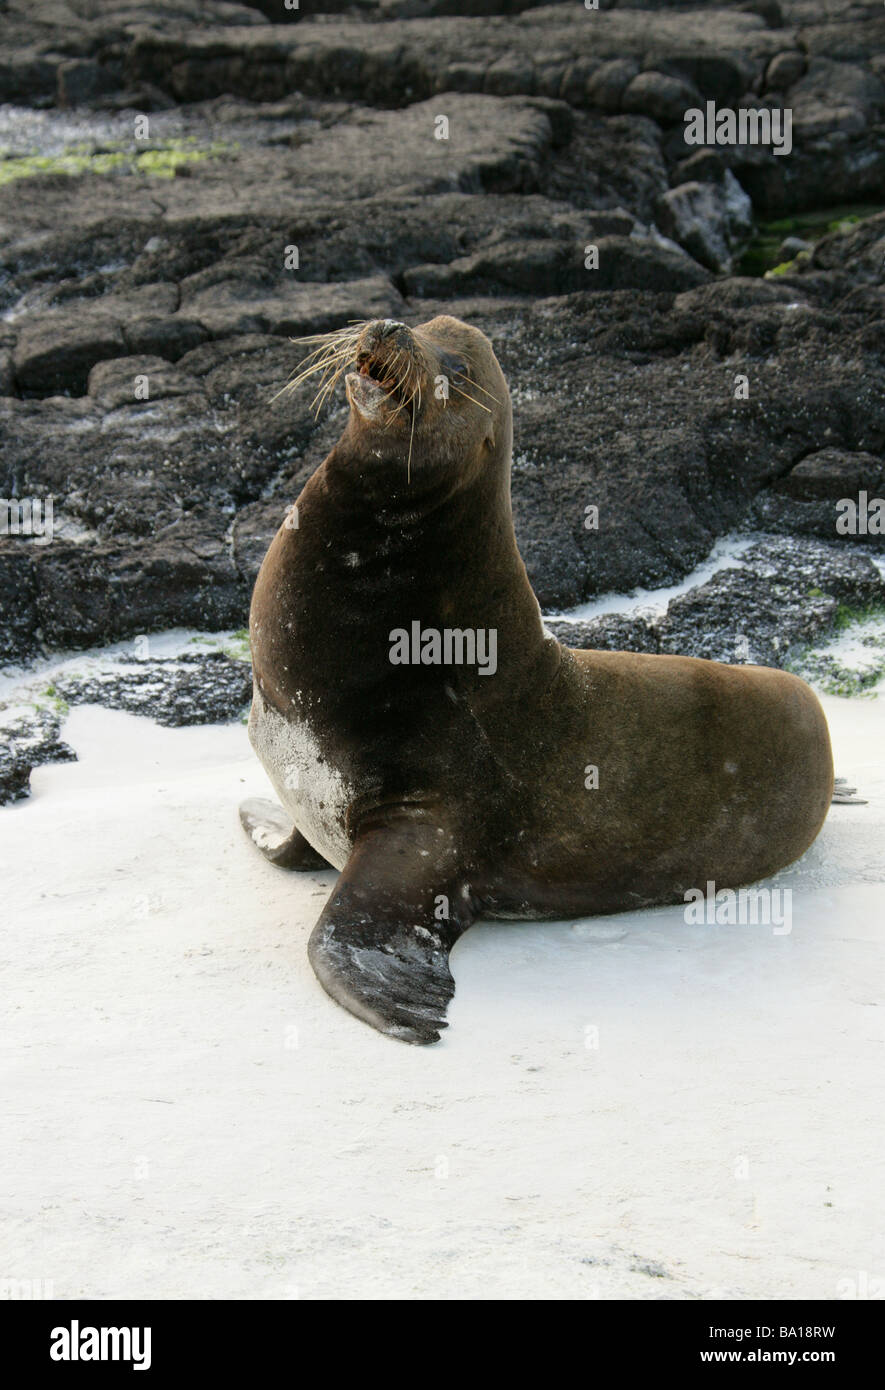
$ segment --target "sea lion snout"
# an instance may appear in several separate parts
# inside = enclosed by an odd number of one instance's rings
[[[402,387],[417,368],[415,344],[411,330],[404,324],[389,320],[376,320],[368,325],[361,336],[357,345],[355,363],[358,374],[373,380],[383,387],[387,394],[399,399]]]
[[[399,321],[386,319],[371,321],[366,327],[359,341],[357,353],[357,358],[377,356],[382,360],[393,357],[397,351],[412,354],[414,345],[412,331],[407,325]]]

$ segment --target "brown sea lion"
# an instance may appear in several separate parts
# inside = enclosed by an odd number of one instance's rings
[[[515,541],[510,498],[512,423],[507,384],[484,334],[446,315],[416,327],[380,320],[320,340],[302,376],[318,371],[326,394],[344,372],[351,413],[341,438],[297,498],[297,526],[290,517],[273,540],[257,579],[250,613],[254,692],[249,734],[286,811],[253,801],[240,812],[247,831],[271,860],[296,869],[331,863],[341,874],[309,940],[308,955],[321,984],[338,1003],[382,1031],[414,1043],[436,1041],[454,985],[447,961],[452,945],[477,916],[524,919],[572,917],[682,901],[690,888],[737,887],[763,878],[800,857],[818,833],[830,803],[834,777],[826,721],[816,697],[803,681],[781,671],[680,657],[566,649],[547,633]]]

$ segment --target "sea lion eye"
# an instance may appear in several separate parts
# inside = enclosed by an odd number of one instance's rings
[[[456,355],[443,350],[440,354],[441,365],[444,371],[450,378],[468,375],[466,364]]]

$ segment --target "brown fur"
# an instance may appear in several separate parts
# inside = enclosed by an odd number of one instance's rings
[[[252,603],[251,634],[257,693],[286,718],[307,721],[327,760],[357,789],[340,825],[354,846],[371,836],[374,873],[404,884],[421,866],[404,869],[415,832],[445,835],[446,867],[404,895],[430,901],[435,890],[470,891],[471,913],[539,917],[607,912],[681,899],[689,887],[735,887],[764,877],[799,857],[818,834],[831,798],[833,777],[827,726],[817,698],[801,680],[779,671],[678,657],[567,650],[546,633],[515,542],[510,503],[511,414],[506,384],[490,345],[479,332],[444,316],[414,331],[424,382],[421,411],[401,410],[388,426],[368,423],[354,407],[341,439],[298,498],[299,529],[281,528],[262,566]],[[414,621],[433,628],[496,628],[498,673],[482,677],[473,666],[391,666],[389,633]],[[434,375],[467,364],[475,398],[433,396]],[[362,340],[364,355],[382,340],[371,324]],[[585,787],[586,765],[599,767],[599,789]],[[407,350],[409,329],[395,329],[396,341]],[[362,384],[347,377],[351,401]]]

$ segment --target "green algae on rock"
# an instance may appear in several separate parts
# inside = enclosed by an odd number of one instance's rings
[[[154,144],[139,153],[130,147],[90,150],[85,147],[74,147],[62,154],[46,155],[5,156],[0,150],[0,186],[25,178],[53,175],[77,176],[87,174],[139,173],[156,178],[173,178],[180,167],[217,157],[230,151],[231,146],[220,144],[199,147],[192,139],[171,139]]]
[[[841,205],[758,222],[755,233],[737,268],[737,274],[752,276],[777,276],[788,273],[809,256],[810,252],[802,252],[791,260],[778,262],[778,251],[786,237],[798,236],[814,244],[828,235],[850,231],[857,224],[884,211],[882,204],[867,202]]]
[[[833,624],[834,636],[824,645],[806,648],[787,663],[787,668],[800,676],[828,695],[875,698],[878,692],[875,688],[885,679],[885,605],[873,605],[861,608],[840,604]]]

